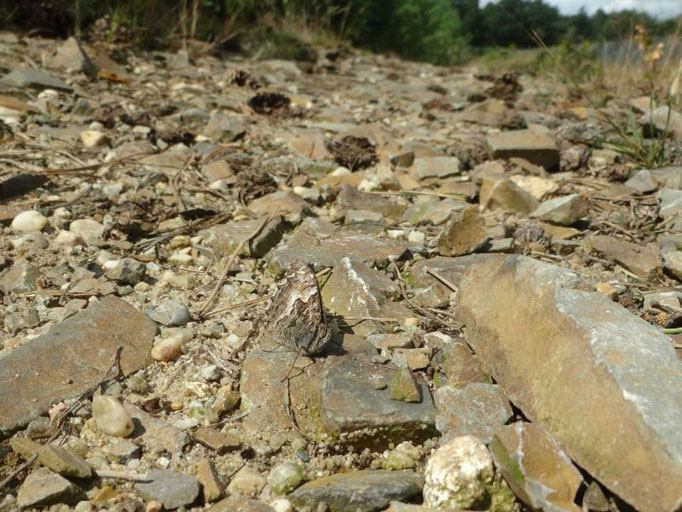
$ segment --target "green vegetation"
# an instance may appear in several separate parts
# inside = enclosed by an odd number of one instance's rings
[[[476,0],[27,0],[20,2],[0,2],[0,16],[7,26],[30,30],[47,36],[62,37],[74,33],[87,37],[94,23],[108,15],[107,26],[101,24],[99,36],[117,43],[127,42],[148,47],[186,47],[188,40],[199,40],[230,49],[246,49],[259,57],[279,57],[306,60],[309,44],[333,45],[342,41],[374,51],[395,53],[405,58],[449,65],[458,63],[471,54],[466,48],[532,48],[536,45],[527,32],[532,29],[550,47],[570,41],[573,47],[565,46],[567,60],[585,54],[583,42],[622,39],[630,36],[635,25],[642,25],[653,37],[673,33],[678,25],[675,20],[659,21],[643,13],[630,10],[613,13],[598,11],[591,17],[584,10],[572,16],[564,16],[554,7],[541,0],[500,0],[478,9]]]

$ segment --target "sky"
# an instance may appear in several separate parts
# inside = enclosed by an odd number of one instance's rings
[[[590,14],[600,8],[607,12],[628,9],[634,9],[646,12],[661,19],[676,16],[682,14],[682,0],[573,0],[543,0],[547,3],[558,7],[563,14],[575,14],[583,5]],[[495,0],[483,0],[479,3],[482,5],[493,2]]]

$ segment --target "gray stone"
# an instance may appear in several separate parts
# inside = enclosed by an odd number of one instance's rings
[[[365,470],[345,473],[319,478],[305,484],[291,494],[289,498],[295,507],[308,507],[313,510],[317,509],[318,505],[325,504],[332,512],[375,512],[385,509],[392,500],[410,500],[420,495],[423,485],[423,478],[419,475],[412,471]]]
[[[674,276],[678,280],[682,281],[682,251],[667,251],[663,256],[663,263],[664,269]]]
[[[160,455],[165,453],[169,453],[174,456],[182,454],[184,448],[189,442],[189,436],[185,433],[174,427],[162,418],[156,418],[134,405],[127,402],[123,405],[135,422],[136,428],[132,435],[141,441],[143,445],[145,453],[153,455]]]
[[[531,217],[535,217],[547,222],[562,225],[571,225],[585,217],[588,212],[588,204],[585,198],[578,194],[571,194],[542,202],[535,211],[530,214]]]
[[[8,85],[18,87],[28,87],[38,89],[54,89],[68,92],[72,92],[73,88],[62,81],[42,71],[29,68],[20,68],[12,71],[0,78],[0,85]]]
[[[638,509],[655,511],[674,510],[682,498],[682,440],[678,427],[682,422],[682,366],[668,337],[601,294],[571,271],[523,257],[509,256],[471,268],[460,284],[459,318],[465,323],[467,338],[484,366],[509,398],[527,417],[547,430],[573,460],[602,483]]]
[[[213,113],[204,130],[204,134],[214,140],[221,141],[231,142],[236,140],[244,135],[246,131],[246,125],[243,117],[239,116],[229,115],[219,111]]]
[[[155,306],[151,306],[145,309],[145,313],[154,321],[166,326],[181,326],[186,324],[190,319],[190,313],[188,308],[183,304],[174,300],[168,299]]]
[[[682,212],[682,190],[672,189],[666,187],[659,191],[658,197],[660,202],[659,213],[663,218],[669,218],[675,216],[681,212]]]
[[[426,439],[434,434],[436,411],[427,385],[422,377],[417,377],[415,382],[419,396],[419,402],[410,402],[392,400],[390,390],[384,385],[390,383],[397,369],[394,365],[377,365],[366,355],[347,355],[330,362],[323,376],[321,391],[321,412],[323,425],[327,431],[339,433],[356,433],[352,437],[359,439],[378,428],[381,434],[372,434],[375,443],[381,443],[404,440],[406,435],[411,439]]]
[[[441,179],[458,175],[460,172],[460,160],[456,157],[429,157],[425,158],[418,158],[414,160],[413,168],[420,180],[424,180],[432,178]]]
[[[107,439],[107,444],[104,448],[105,453],[107,454],[107,458],[119,464],[126,464],[131,460],[139,457],[141,451],[139,446],[127,439],[110,436]]]
[[[216,251],[219,256],[230,256],[242,240],[256,230],[263,220],[254,219],[220,224],[208,228],[200,233],[207,245]],[[284,221],[283,217],[278,215],[272,218],[263,228],[260,233],[246,244],[242,252],[245,255],[251,255],[259,257],[263,257],[280,242],[285,231]]]
[[[317,272],[326,267],[332,267],[338,264],[341,259],[345,257],[365,263],[370,266],[386,266],[389,261],[402,259],[408,252],[407,245],[403,242],[360,233],[356,233],[340,230],[333,224],[317,219],[307,218],[296,230],[287,242],[277,247],[268,254],[268,261],[276,273],[282,273],[293,261],[298,260],[311,264]]]
[[[233,495],[226,498],[206,509],[206,512],[276,512],[273,508],[257,500],[238,495]]]
[[[82,478],[89,478],[92,474],[92,467],[80,456],[68,448],[54,444],[47,444],[41,448],[39,452],[38,461],[44,466],[61,475]]]
[[[344,224],[348,225],[351,229],[368,233],[381,233],[386,225],[386,221],[383,215],[380,213],[368,210],[355,210],[349,209],[346,213],[344,221]]]
[[[11,292],[22,293],[34,291],[37,287],[37,281],[41,275],[37,266],[29,261],[22,259],[15,263],[5,274],[0,280],[0,289],[5,295]]]
[[[90,77],[94,77],[97,73],[97,68],[90,59],[77,40],[73,37],[70,37],[61,44],[55,55],[50,58],[47,64],[49,67],[60,68],[74,72],[83,72]]]
[[[496,133],[488,135],[487,141],[493,153],[494,158],[502,158],[506,159],[514,157],[522,158],[530,162],[543,167],[548,170],[553,170],[557,168],[560,160],[559,152],[555,141],[547,135],[533,130],[518,130]]]
[[[480,439],[486,444],[490,442],[497,431],[512,415],[512,410],[508,400],[496,385],[484,383],[471,383],[462,388],[447,385],[437,389],[434,394],[434,399],[438,413],[436,420],[436,426],[442,434],[445,442],[464,435],[472,435]]]
[[[325,360],[320,358],[313,365],[304,357],[298,357],[295,351],[284,351],[274,343],[274,349],[249,350],[242,366],[240,386],[241,400],[241,408],[250,412],[242,421],[247,433],[257,433],[259,443],[268,442],[271,438],[284,436],[285,439],[293,439],[301,436],[294,429],[283,402],[283,381],[289,374],[292,380],[289,389],[290,404],[300,429],[311,438],[317,438],[319,434],[318,418],[309,413],[313,410],[320,410],[319,395],[321,376],[324,370]],[[243,439],[247,444],[250,439]]]
[[[487,242],[489,238],[484,226],[484,222],[480,215],[476,206],[472,206],[456,212],[452,214],[450,219],[445,226],[438,239],[438,250],[441,255],[446,256],[459,256],[468,254],[477,251]]]
[[[122,258],[116,267],[107,272],[107,277],[118,282],[120,284],[134,285],[141,281],[146,276],[146,265],[143,263],[131,258]]]
[[[519,422],[500,428],[489,447],[495,464],[515,494],[533,510],[543,510],[547,512],[555,512],[568,511],[577,512],[581,510],[574,502],[583,479],[579,471],[574,467],[569,458],[561,449],[557,442],[538,425],[524,422]]]
[[[281,495],[288,494],[298,487],[305,478],[305,470],[301,465],[289,462],[284,462],[274,467],[268,474],[267,481],[275,495]]]
[[[539,201],[534,197],[509,179],[492,179],[484,178],[482,182],[479,197],[479,201],[482,208],[486,210],[501,210],[528,214],[535,210],[539,205]]]
[[[24,481],[18,491],[17,498],[17,506],[22,509],[25,508],[43,506],[66,501],[72,502],[77,493],[77,489],[70,481],[46,468],[38,468],[29,475]]]
[[[347,185],[341,185],[335,204],[335,207],[340,213],[345,215],[348,210],[363,210],[372,211],[380,214],[389,219],[399,219],[405,210],[405,204],[399,203],[388,198],[373,194],[366,193],[359,191],[354,187]]]
[[[192,504],[198,496],[199,492],[199,482],[195,477],[172,471],[154,469],[148,472],[149,482],[140,482],[136,483],[135,487],[141,494],[149,499],[155,499],[161,502],[166,509],[174,509]]]
[[[653,243],[645,246],[625,241],[608,236],[602,235],[595,235],[589,238],[589,242],[592,248],[640,277],[644,279],[653,279],[660,274],[662,263],[658,249]]]
[[[434,377],[434,381],[437,386],[447,385],[457,388],[462,388],[472,383],[491,383],[490,378],[482,371],[478,359],[472,352],[468,345],[460,341],[449,344],[442,350],[437,353],[432,362],[432,364],[438,373]]]
[[[492,260],[501,260],[505,256],[490,254],[475,254],[453,258],[449,257],[436,257],[417,261],[412,267],[411,274],[411,278],[415,286],[423,287],[435,284],[446,288],[428,272],[432,271],[443,277],[455,286],[458,286],[461,279],[471,267]]]
[[[392,301],[400,296],[400,288],[389,278],[380,272],[369,267],[364,263],[346,258],[341,259],[334,268],[322,291],[323,304],[332,312],[343,317],[363,318],[368,317],[389,317],[401,320],[413,316],[412,312],[400,303]],[[348,321],[353,324],[353,332],[357,334],[367,334],[375,330],[383,331],[382,323],[368,320],[360,322]]]
[[[291,191],[278,191],[266,195],[254,200],[248,205],[250,210],[259,215],[282,215],[290,224],[300,224],[304,218],[310,214],[310,208],[303,198]]]
[[[50,406],[58,401],[78,396],[95,383],[100,381],[112,364],[118,347],[122,346],[121,363],[125,375],[145,367],[150,360],[149,356],[156,327],[149,319],[119,298],[107,297],[53,327],[45,334],[29,341],[12,351],[0,360],[0,409],[3,413],[0,417],[0,431],[6,433],[25,425],[34,418],[47,412]]]
[[[632,177],[625,182],[625,185],[633,189],[641,194],[649,193],[654,191],[659,187],[659,183],[653,176],[650,170],[639,170]]]
[[[661,184],[670,189],[682,189],[682,166],[675,166],[673,167],[666,167],[654,169],[650,171],[654,178]]]
[[[651,124],[660,132],[666,131],[670,134],[679,139],[682,139],[682,114],[672,109],[667,105],[663,105],[650,112],[646,112],[640,119],[640,123],[644,129],[648,129]]]
[[[442,200],[430,198],[430,199],[416,203],[406,209],[401,220],[408,223],[413,226],[428,224],[435,225],[440,225],[449,219],[451,215],[468,207],[468,203],[463,200],[448,198]]]

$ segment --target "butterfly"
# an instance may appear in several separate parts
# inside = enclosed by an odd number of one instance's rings
[[[320,354],[332,338],[332,330],[327,321],[323,308],[319,284],[311,266],[300,261],[294,261],[290,265],[272,298],[270,306],[266,313],[267,330],[278,344],[285,346],[309,356]]]

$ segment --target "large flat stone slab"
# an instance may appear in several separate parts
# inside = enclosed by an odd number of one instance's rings
[[[532,420],[547,430],[574,461],[637,509],[652,511],[676,510],[682,499],[682,435],[678,426],[682,424],[682,364],[678,359],[669,338],[619,305],[592,290],[592,286],[570,271],[520,256],[510,256],[500,260],[493,260],[471,267],[460,282],[459,316],[466,326],[467,338],[484,366],[509,398]]]
[[[295,259],[313,265],[316,272],[326,267],[333,267],[344,257],[365,263],[371,266],[386,266],[389,260],[396,260],[402,258],[408,251],[407,246],[404,242],[346,230],[332,224],[317,219],[307,218],[296,230],[290,239],[285,243],[278,246],[268,254],[268,260],[273,269],[278,273],[282,273]]]
[[[488,135],[487,141],[492,151],[495,158],[509,158],[516,157],[523,158],[530,162],[544,167],[548,170],[556,169],[559,163],[559,153],[558,148],[554,140],[549,135],[531,130],[516,130],[511,131],[496,133]]]
[[[436,435],[435,425],[436,411],[427,383],[420,377],[416,378],[420,393],[420,399],[417,403],[392,400],[390,390],[386,385],[390,383],[397,369],[394,365],[383,365],[372,362],[367,355],[357,354],[341,357],[330,363],[322,378],[321,397],[321,418],[324,429],[331,433],[345,433],[352,443],[354,438],[360,440],[364,437],[370,439],[374,447],[380,442],[393,442],[398,443],[404,440],[425,439]]]
[[[100,381],[113,363],[117,348],[122,345],[121,365],[125,375],[147,366],[156,328],[153,321],[123,300],[112,297],[107,297],[54,327],[45,334],[27,342],[10,352],[0,361],[0,436],[4,436],[27,424],[36,417],[47,412],[50,406],[57,401],[78,396],[94,384]]]

